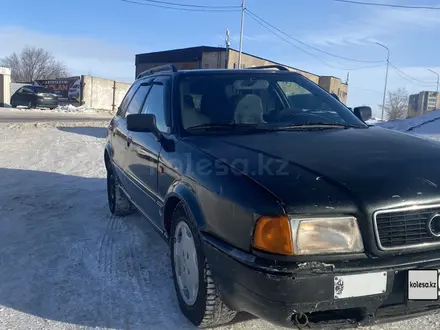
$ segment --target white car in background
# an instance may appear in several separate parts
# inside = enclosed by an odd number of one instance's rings
[[[72,86],[68,91],[68,99],[71,100],[79,100],[80,96],[80,79],[79,79],[75,81],[75,82]]]

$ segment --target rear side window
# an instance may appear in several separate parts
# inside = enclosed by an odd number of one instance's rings
[[[133,84],[126,94],[119,107],[117,114],[117,116],[119,116],[123,117],[125,113],[126,109],[132,98],[134,94],[137,90],[140,84],[136,83],[134,84]]]
[[[35,86],[37,87],[33,87],[34,92],[37,93],[55,93],[52,90],[45,87]]]
[[[148,84],[142,84],[135,93],[132,99],[129,104],[125,113],[125,116],[129,114],[135,114],[139,113],[147,95],[149,90],[152,86]]]

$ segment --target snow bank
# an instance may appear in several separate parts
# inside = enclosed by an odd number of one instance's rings
[[[45,112],[45,113],[49,112],[56,113],[54,112],[61,113],[110,113],[110,111],[101,110],[90,108],[87,107],[83,105],[81,106],[76,106],[69,104],[65,105],[61,105],[56,108],[52,110],[51,110],[47,108],[41,109],[43,108],[31,109],[24,107],[19,106],[16,108],[12,108],[9,110],[17,110],[29,112]]]
[[[85,106],[74,106],[70,104],[66,105],[59,106],[55,109],[53,110],[60,112],[84,112],[88,110],[90,110]]]
[[[383,123],[384,121],[378,118],[373,117],[365,122],[369,125],[377,125],[379,123]]]
[[[440,121],[437,120],[440,119],[440,109],[433,111],[428,113],[422,116],[405,119],[389,121],[384,123],[380,123],[376,124],[378,126],[399,131],[404,132],[411,132],[415,133],[417,129],[417,133],[423,133],[423,129],[418,129],[420,128],[428,123],[433,123],[438,122],[435,124],[438,128],[436,133],[440,134]],[[433,126],[432,125],[431,130]]]

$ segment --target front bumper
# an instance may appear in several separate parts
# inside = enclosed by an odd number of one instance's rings
[[[369,296],[340,299],[334,299],[334,286],[335,276],[359,274],[369,272],[364,269],[338,269],[337,267],[324,269],[317,263],[293,271],[283,272],[279,269],[275,272],[247,261],[243,263],[243,259],[234,257],[234,253],[224,250],[210,240],[205,240],[204,249],[206,256],[211,268],[213,277],[226,304],[235,310],[247,312],[267,321],[286,327],[293,327],[292,314],[301,312],[306,314],[312,328],[319,328],[333,326],[340,328],[345,327],[363,326],[377,323],[392,322],[422,315],[435,313],[440,307],[440,301],[408,301],[406,292],[407,286],[407,270],[419,268],[435,268],[440,269],[440,259],[422,264],[409,264],[375,268],[374,272],[381,271],[387,273],[387,281],[385,293]]]

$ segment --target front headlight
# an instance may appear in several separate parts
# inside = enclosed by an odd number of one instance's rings
[[[287,216],[271,217],[264,216],[259,218],[256,224],[253,240],[253,247],[259,250],[271,253],[285,255],[315,255],[364,252],[362,239],[356,218],[347,216],[347,217],[302,218],[288,218]]]
[[[327,218],[290,219],[292,230],[294,255],[307,255],[326,254],[349,253],[363,252],[364,250],[362,239],[356,218],[352,217],[331,217]]]

